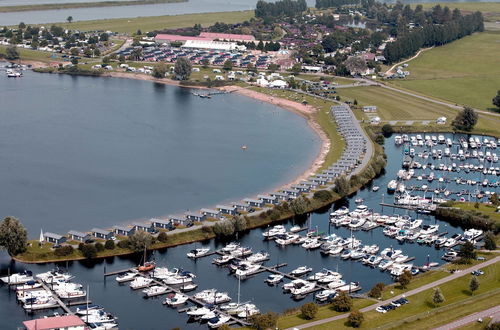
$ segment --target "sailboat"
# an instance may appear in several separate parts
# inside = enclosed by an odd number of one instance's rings
[[[156,266],[155,262],[153,261],[146,261],[147,258],[146,253],[146,247],[144,247],[144,255],[143,260],[144,262],[142,266],[139,266],[137,267],[138,271],[143,272],[147,272],[153,270]]]

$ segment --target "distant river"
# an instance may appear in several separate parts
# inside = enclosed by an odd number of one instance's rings
[[[70,230],[89,230],[93,227],[106,227],[139,219],[178,213],[233,201],[269,191],[301,174],[307,168],[319,151],[320,141],[302,117],[274,106],[234,94],[218,95],[209,100],[193,96],[190,89],[129,79],[78,77],[61,75],[39,74],[28,71],[21,79],[7,78],[4,72],[0,72],[0,170],[0,204],[1,216],[12,215],[20,218],[33,236],[42,229],[63,234]],[[249,148],[244,151],[240,148],[244,144]]]
[[[65,21],[67,17],[71,15],[75,21],[84,20],[104,19],[149,16],[170,15],[216,12],[251,10],[255,9],[257,0],[190,0],[186,3],[178,3],[162,4],[99,8],[87,8],[56,10],[20,12],[4,13],[0,14],[0,25],[15,25],[21,22],[36,24],[52,22],[61,22]],[[0,6],[51,3],[84,2],[102,1],[99,0],[0,0]],[[440,2],[435,0],[405,0],[404,3],[427,2]],[[314,7],[316,0],[306,0],[309,6]],[[387,3],[395,3],[395,0],[388,0]],[[494,0],[485,0],[485,2],[497,2]],[[474,2],[484,2],[482,0]],[[451,0],[449,2],[455,2]]]

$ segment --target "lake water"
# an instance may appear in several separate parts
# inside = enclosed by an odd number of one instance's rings
[[[57,10],[0,13],[0,25],[16,25],[20,22],[32,24],[36,24],[52,22],[64,22],[68,16],[72,16],[75,21],[86,20],[119,18],[132,17],[187,14],[198,13],[219,12],[249,10],[255,9],[256,0],[190,0],[184,3],[159,4],[102,8],[81,8]],[[89,2],[81,0],[44,0],[40,1],[32,0],[0,0],[0,6],[27,4],[46,3]],[[426,1],[416,0],[402,1],[406,3],[419,2],[439,2],[434,0]],[[309,6],[314,8],[315,0],[306,0]],[[391,3],[395,3],[396,1],[391,0],[386,2]],[[100,1],[98,0],[89,0],[92,1]]]
[[[300,175],[310,164],[319,151],[320,141],[302,117],[272,105],[234,94],[217,95],[210,99],[202,99],[192,95],[189,89],[129,79],[80,77],[61,75],[39,74],[27,70],[21,79],[7,78],[3,71],[0,75],[0,155],[0,207],[3,215],[15,215],[24,223],[33,238],[41,230],[65,234],[69,230],[89,230],[93,227],[106,227],[139,219],[176,214],[233,201],[270,191]],[[248,150],[242,150],[241,145],[248,145]]]
[[[103,272],[128,268],[139,263],[140,256],[127,258],[116,257],[96,262],[73,262],[68,264],[69,271],[76,276],[75,281],[90,286],[92,302],[102,306],[119,317],[120,329],[161,329],[177,327],[184,329],[199,329],[207,327],[196,323],[187,323],[187,316],[162,305],[161,298],[145,300],[140,292],[132,292],[127,285],[118,285],[113,278],[103,279]],[[355,280],[360,282],[365,292],[376,283],[382,281],[386,283],[392,282],[389,274],[364,266],[359,262],[352,261],[330,256],[324,257],[317,251],[308,251],[298,246],[279,248],[271,241],[263,241],[262,236],[264,228],[254,230],[240,236],[239,240],[243,246],[251,246],[254,251],[265,250],[271,254],[271,259],[266,265],[271,265],[284,262],[289,264],[282,269],[287,272],[301,265],[309,265],[316,271],[327,268],[341,272],[346,280]],[[185,254],[195,247],[207,246],[213,249],[222,247],[226,242],[212,240],[208,242],[185,245],[154,253],[154,257],[159,265],[170,267],[182,267],[197,274],[196,283],[200,284],[198,290],[216,288],[221,291],[227,291],[236,301],[238,282],[235,277],[228,274],[227,269],[211,265],[212,257],[207,257],[194,261],[188,259]],[[367,188],[360,191],[354,196],[317,212],[311,214],[310,226],[324,232],[335,233],[347,237],[351,234],[346,228],[338,228],[329,225],[329,210],[345,205],[355,208],[354,198],[363,198],[365,204],[377,212],[389,214],[406,212],[379,205],[388,181],[394,178],[401,165],[403,157],[403,147],[395,146],[392,139],[388,139],[385,148],[389,160],[385,173],[373,181]],[[263,282],[267,275],[264,273],[241,281],[241,301],[252,301],[264,312],[271,310],[281,312],[288,308],[295,307],[312,300],[312,295],[298,302],[293,301],[289,295],[282,294],[281,287],[269,287]],[[415,257],[414,265],[422,265],[428,260],[442,263],[441,257],[445,252],[433,247],[411,243],[402,244],[383,235],[381,227],[368,232],[355,231],[353,235],[365,244],[378,244],[381,249],[392,246],[403,250],[403,253]],[[5,324],[16,325],[29,318],[39,317],[45,313],[26,314],[15,302],[15,296],[5,287],[0,287],[0,317]],[[9,267],[13,270],[30,269],[35,273],[52,269],[55,265],[26,265],[10,262],[4,254],[0,261],[0,265],[3,272]],[[427,224],[440,224],[439,232],[449,232],[448,237],[463,230],[453,227],[430,216],[417,215]],[[303,225],[310,224],[305,217],[288,221],[286,225],[298,224]],[[382,187],[376,194],[369,188],[374,185]],[[410,213],[414,218],[417,214]]]

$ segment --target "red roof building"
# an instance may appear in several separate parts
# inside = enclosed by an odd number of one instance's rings
[[[238,41],[242,41],[246,42],[255,41],[255,37],[253,35],[235,34],[221,33],[201,32],[200,37],[208,38],[212,40],[217,39],[221,40]]]
[[[72,315],[65,316],[61,316],[41,318],[33,320],[24,321],[23,323],[25,328],[28,330],[53,330],[57,329],[62,330],[83,330],[87,329],[85,324],[78,316]]]
[[[164,42],[174,42],[179,41],[198,40],[212,40],[203,37],[199,37],[187,36],[168,34],[159,34],[155,36],[155,41]]]

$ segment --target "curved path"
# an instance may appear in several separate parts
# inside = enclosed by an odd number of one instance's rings
[[[500,315],[500,305],[491,308],[483,311],[471,314],[465,317],[455,321],[439,327],[433,329],[435,330],[449,330],[459,328],[476,321],[480,318],[485,318],[490,317],[494,319]]]
[[[463,276],[469,275],[473,271],[495,263],[500,261],[500,255],[494,258],[487,261],[455,273],[448,276],[444,278],[427,284],[415,289],[411,290],[399,295],[395,296],[390,299],[383,301],[377,303],[364,308],[360,309],[361,312],[366,312],[374,310],[378,307],[384,305],[388,304],[392,301],[400,298],[404,296],[408,297],[440,285]],[[295,328],[302,329],[312,327],[331,322],[338,320],[344,319],[348,317],[349,313],[345,313],[340,315],[324,319],[303,324],[286,330],[291,330]]]
[[[424,51],[431,49],[435,47],[430,47],[428,48],[422,49],[417,52],[414,56],[408,59],[402,61],[395,64],[389,69],[385,72],[385,75],[390,75],[394,68],[410,61],[416,58]]]

